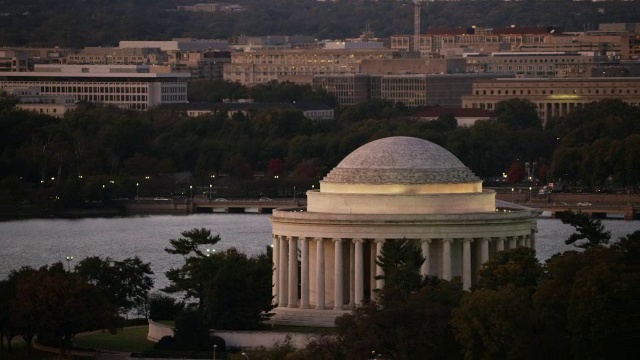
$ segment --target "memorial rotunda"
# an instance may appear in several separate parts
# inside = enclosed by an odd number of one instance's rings
[[[307,209],[275,209],[271,218],[273,231],[273,292],[275,304],[273,323],[321,326],[334,326],[333,320],[368,299],[375,299],[375,290],[383,287],[383,280],[375,277],[384,274],[375,261],[385,242],[405,238],[414,241],[421,249],[426,260],[421,267],[422,275],[435,275],[448,280],[459,275],[466,290],[473,285],[480,266],[501,250],[524,246],[535,248],[536,211],[506,203],[497,206],[494,190],[483,190],[481,180],[449,151],[429,141],[408,137],[389,137],[370,142],[352,152],[320,182],[320,189],[307,191]]]

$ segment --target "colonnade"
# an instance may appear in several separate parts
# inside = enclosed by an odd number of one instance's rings
[[[360,305],[365,299],[365,285],[369,285],[369,298],[375,299],[375,289],[380,289],[384,286],[383,271],[376,261],[381,254],[384,243],[394,239],[330,238],[320,238],[273,235],[273,291],[274,301],[280,307],[323,310],[327,309],[340,310]],[[460,265],[463,285],[465,291],[471,287],[474,276],[472,270],[475,263],[477,269],[496,252],[519,247],[535,248],[535,231],[527,235],[484,238],[439,238],[415,239],[419,244],[425,260],[420,269],[421,275],[436,275],[446,280],[451,280],[453,276],[453,263]],[[327,262],[326,253],[327,249],[333,253],[333,269],[326,269]],[[453,256],[452,248],[454,244],[461,248],[461,255]],[[310,267],[315,275],[314,288],[311,289]],[[310,245],[315,252],[315,259],[310,259]],[[331,284],[333,289],[326,289],[327,279]],[[314,298],[310,299],[310,292],[314,292]],[[344,257],[346,249],[349,253],[348,257]],[[326,300],[326,295],[334,297]],[[300,259],[297,258],[300,249]],[[434,260],[439,264],[432,264]],[[346,292],[345,281],[348,287]]]

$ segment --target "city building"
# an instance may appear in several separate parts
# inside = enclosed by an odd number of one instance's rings
[[[465,54],[467,71],[478,73],[514,73],[516,77],[542,77],[551,78],[556,77],[560,78],[573,77],[591,77],[592,69],[600,65],[608,64],[619,61],[610,57],[591,53],[561,52],[501,52],[486,54]]]
[[[601,78],[572,78],[562,79],[526,78],[503,78],[478,81],[473,84],[472,94],[462,96],[462,107],[493,110],[498,102],[516,98],[526,99],[535,104],[538,114],[544,123],[554,117],[564,116],[574,109],[581,107],[588,103],[607,99],[617,99],[636,106],[640,104],[640,78],[625,77],[619,78],[599,77]]]
[[[436,120],[444,116],[453,116],[457,122],[457,126],[469,127],[473,125],[476,121],[493,119],[496,114],[492,111],[480,109],[452,107],[433,106],[431,107],[427,107],[411,115],[410,118],[423,121],[431,121]]]
[[[67,112],[76,108],[76,101],[74,97],[69,95],[59,96],[46,96],[40,95],[39,90],[35,88],[28,88],[26,89],[13,89],[8,91],[8,93],[18,98],[20,103],[16,104],[17,108],[61,118]]]
[[[472,86],[475,81],[482,79],[493,79],[499,76],[503,77],[514,76],[509,74],[406,74],[404,75],[322,75],[314,76],[312,85],[314,89],[322,89],[335,96],[340,105],[351,105],[377,99],[389,100],[395,103],[402,103],[409,107],[434,106],[462,107],[462,97],[472,93]]]
[[[388,49],[352,49],[344,50],[306,49],[292,49],[288,50],[263,50],[243,52],[235,52],[231,54],[231,63],[224,65],[224,80],[239,82],[244,85],[252,85],[276,80],[310,84],[314,75],[332,75],[359,74],[361,64],[364,60],[373,59],[389,59],[394,58],[395,51]]]
[[[334,119],[334,109],[322,103],[316,102],[271,103],[266,103],[254,102],[249,99],[243,99],[234,102],[212,103],[187,103],[184,107],[188,116],[193,117],[218,113],[219,112],[224,112],[230,117],[237,113],[241,113],[244,115],[249,115],[253,112],[257,112],[271,109],[284,110],[301,110],[304,116],[312,120],[330,120]]]
[[[150,72],[150,67],[142,65],[50,65],[36,65],[33,72],[8,72],[0,73],[0,90],[7,91],[12,91],[16,89],[37,89],[41,96],[73,96],[76,102],[91,102],[108,104],[127,109],[146,110],[160,105],[187,102],[187,80],[191,75],[184,73],[158,73]]]
[[[271,218],[273,238],[273,293],[275,305],[273,323],[315,326],[334,326],[335,318],[376,297],[375,290],[384,287],[384,273],[376,261],[385,242],[407,239],[421,250],[426,260],[420,268],[421,275],[434,275],[447,280],[460,276],[465,290],[477,282],[477,271],[499,251],[523,246],[535,249],[536,211],[506,203],[496,204],[495,191],[482,189],[482,181],[452,154],[438,145],[421,139],[406,137],[390,137],[371,142],[353,151],[321,180],[319,189],[307,191],[307,208],[275,209]]]

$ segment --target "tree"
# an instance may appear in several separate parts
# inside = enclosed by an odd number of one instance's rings
[[[98,256],[85,258],[76,265],[75,270],[78,276],[85,281],[96,286],[102,290],[112,304],[118,307],[121,313],[126,314],[135,307],[140,308],[146,303],[149,291],[153,286],[153,279],[149,276],[153,274],[150,268],[150,263],[143,263],[139,257],[128,258],[122,261],[114,261],[108,257],[104,259]]]
[[[212,236],[209,229],[202,228],[200,229],[195,228],[181,233],[183,237],[178,239],[170,239],[171,248],[165,248],[166,253],[181,255],[185,258],[185,264],[180,268],[173,268],[165,273],[171,284],[161,290],[168,293],[173,293],[184,292],[184,299],[194,299],[198,301],[198,305],[201,310],[204,298],[205,285],[212,275],[211,268],[207,268],[207,262],[209,262],[205,253],[200,250],[200,246],[215,245],[221,240],[219,235]]]
[[[568,245],[572,244],[577,247],[585,249],[601,245],[608,244],[611,235],[611,231],[606,231],[600,220],[596,219],[591,219],[587,213],[568,211],[563,214],[561,219],[564,224],[568,224],[574,227],[576,230],[564,243]],[[586,242],[578,243],[577,242],[586,238]]]
[[[114,332],[116,324],[115,309],[104,297],[98,288],[81,280],[77,277],[62,270],[62,264],[48,268],[44,267],[37,271],[27,273],[19,277],[14,301],[12,305],[12,320],[28,333],[37,333],[43,339],[51,339],[57,342],[63,356],[67,347],[78,332],[96,329],[108,329]]]
[[[514,161],[511,165],[507,173],[507,180],[513,185],[520,182],[524,179],[525,175],[525,171],[524,167],[520,161]]]
[[[149,296],[149,318],[155,321],[166,320],[174,320],[179,313],[184,309],[185,305],[183,301],[178,301],[172,297],[168,296],[158,293],[154,293]]]
[[[386,358],[411,359],[458,359],[460,354],[459,347],[455,340],[450,323],[453,309],[457,307],[464,292],[459,281],[450,282],[433,277],[426,277],[421,288],[407,297],[404,302],[399,302],[393,307],[380,307],[374,303],[367,303],[357,308],[350,314],[344,315],[336,319],[338,340],[347,358],[356,359],[370,358],[372,350]]]
[[[249,258],[244,254],[238,252],[234,247],[224,252],[217,253],[211,256],[213,265],[209,274],[210,278],[206,285],[203,301],[203,314],[207,324],[213,328],[235,330],[255,330],[271,317],[270,312],[273,308],[272,287],[272,261],[269,253]]]
[[[522,247],[498,252],[494,258],[484,263],[478,274],[478,279],[476,287],[494,290],[507,286],[511,286],[518,288],[527,289],[531,294],[536,290],[539,283],[544,274],[544,269],[535,257],[535,250],[529,248]]]
[[[524,288],[517,288],[511,284],[494,290],[490,289],[479,289],[464,295],[458,308],[454,310],[451,322],[456,339],[462,346],[465,359],[537,359],[531,340],[534,336],[532,324],[535,324],[535,314],[532,309],[529,291]]]
[[[403,238],[384,242],[381,253],[376,262],[382,269],[384,273],[384,288],[379,291],[379,300],[380,304],[386,307],[391,307],[399,303],[406,301],[406,297],[411,293],[420,289],[422,282],[422,277],[420,274],[420,267],[424,263],[425,259],[421,252],[420,248],[416,247],[410,240]]]
[[[497,116],[495,120],[499,123],[505,124],[510,130],[522,130],[530,128],[542,128],[542,123],[537,113],[535,104],[528,100],[524,99],[512,99],[497,103],[495,110]]]

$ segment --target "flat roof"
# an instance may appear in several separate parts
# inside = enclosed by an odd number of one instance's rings
[[[176,72],[168,73],[151,73],[129,72],[115,72],[111,73],[107,72],[48,72],[33,71],[29,72],[4,72],[0,73],[0,78],[16,78],[20,77],[27,78],[112,78],[130,78],[143,79],[148,78],[153,79],[176,78],[182,78],[186,79],[191,77],[191,73],[180,73]]]

